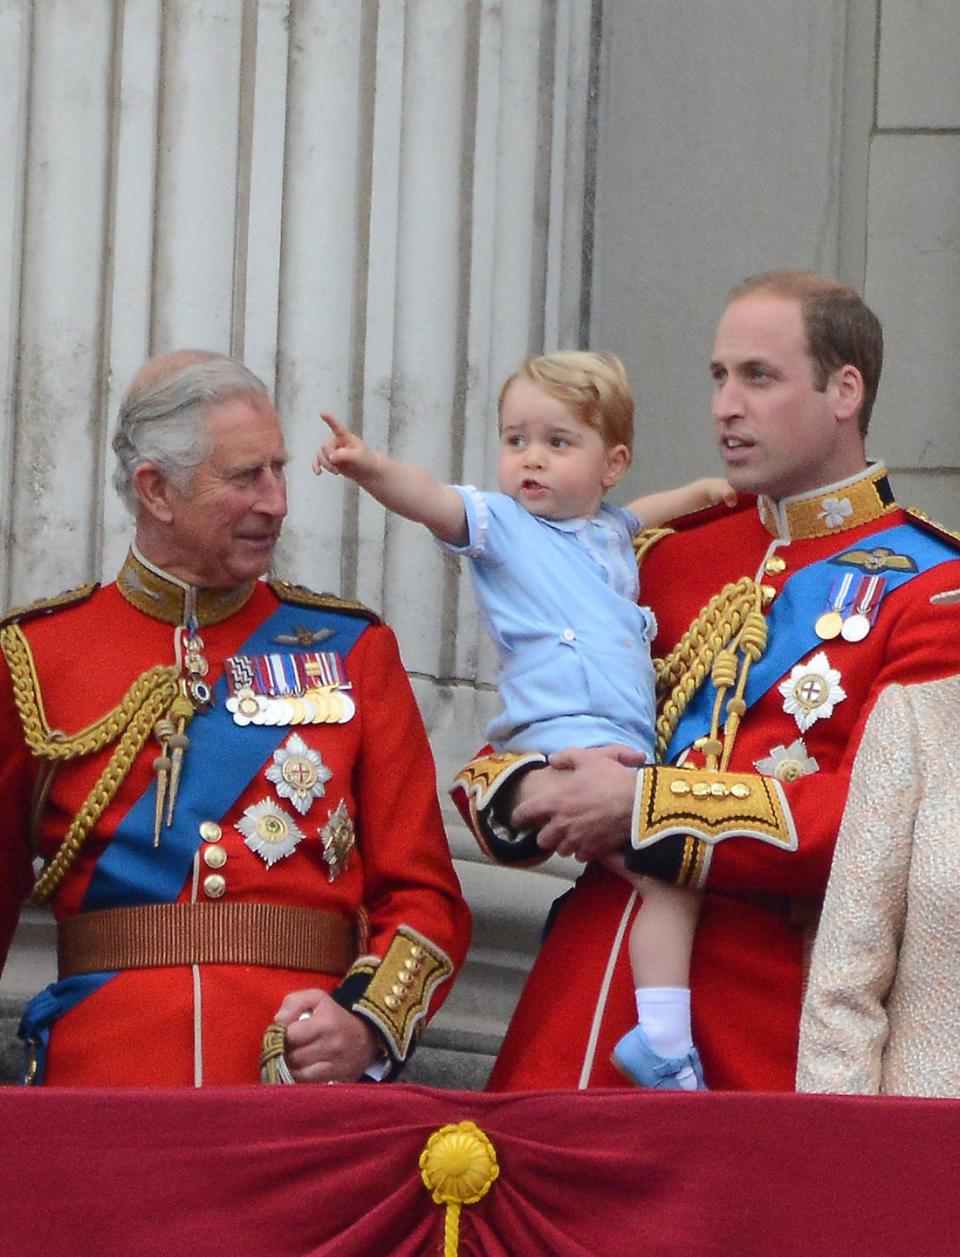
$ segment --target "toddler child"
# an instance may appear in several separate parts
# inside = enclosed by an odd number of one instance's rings
[[[323,416],[332,434],[315,456],[314,468],[348,476],[389,509],[426,526],[448,550],[468,557],[481,616],[499,652],[498,687],[504,709],[485,730],[489,740],[498,750],[556,753],[567,748],[622,744],[654,756],[655,680],[650,654],[656,623],[650,610],[637,604],[639,581],[631,540],[639,530],[722,501],[735,502],[735,493],[725,481],[710,479],[638,499],[624,509],[604,503],[605,494],[619,482],[631,462],[634,403],[624,368],[614,354],[572,351],[528,359],[505,383],[499,397],[499,493],[482,493],[471,486],[445,486],[420,467],[402,464],[373,449],[329,416]],[[615,1047],[613,1063],[637,1085],[665,1089],[703,1089],[702,1067],[691,1035],[689,965],[698,908],[696,894],[647,879],[630,878],[642,884],[642,910],[635,916],[629,943],[639,1022]]]

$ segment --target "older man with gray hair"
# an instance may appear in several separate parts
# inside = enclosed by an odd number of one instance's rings
[[[5,956],[24,898],[51,905],[57,920],[59,977],[29,1003],[19,1030],[27,1048],[25,1082],[58,1085],[191,1085],[275,1081],[343,1081],[390,1076],[406,1061],[465,954],[470,925],[442,830],[429,745],[390,630],[363,607],[266,577],[286,512],[285,445],[267,387],[237,361],[197,350],[152,358],[140,369],[120,407],[114,485],[136,518],[135,540],[114,584],[85,587],[7,614],[0,622],[0,860],[0,956]]]

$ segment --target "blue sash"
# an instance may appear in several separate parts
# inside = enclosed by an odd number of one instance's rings
[[[959,557],[953,546],[909,524],[902,524],[862,539],[854,545],[846,545],[831,556],[798,571],[785,582],[767,616],[768,646],[762,658],[751,666],[744,697],[747,708],[753,705],[805,655],[822,643],[815,630],[816,615],[825,607],[838,572],[837,559],[851,550],[873,550],[882,546],[900,554],[908,554],[915,564],[915,570],[883,569],[887,594],[941,563]],[[709,677],[688,705],[674,733],[663,760],[671,763],[679,753],[710,730],[716,691]],[[842,565],[841,570],[855,570],[852,566]]]
[[[224,705],[229,689],[225,673],[214,689],[215,702],[211,711],[196,715],[189,725],[190,748],[185,756],[173,825],[162,830],[159,848],[153,845],[156,786],[154,781],[120,821],[112,839],[96,863],[81,911],[175,901],[192,869],[193,860],[200,842],[199,827],[203,820],[220,818],[225,814],[290,731],[286,726],[238,726]],[[281,604],[234,653],[301,653],[302,646],[277,644],[276,635],[291,636],[304,621],[335,630],[333,636],[324,641],[324,649],[337,650],[345,658],[367,626],[365,619],[295,604]],[[18,1031],[19,1038],[38,1044],[35,1084],[43,1082],[44,1058],[53,1022],[115,976],[115,972],[101,972],[56,981],[35,996],[26,1007]]]

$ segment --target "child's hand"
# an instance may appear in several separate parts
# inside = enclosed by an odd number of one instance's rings
[[[374,469],[378,455],[360,437],[350,431],[331,415],[322,413],[321,417],[331,430],[331,436],[319,449],[313,459],[313,472],[318,475],[324,470],[338,475],[344,474],[351,478],[361,477]]]
[[[703,494],[703,508],[711,507],[722,503],[730,507],[736,506],[738,498],[737,492],[725,479],[714,477],[708,477],[695,482],[697,489]]]

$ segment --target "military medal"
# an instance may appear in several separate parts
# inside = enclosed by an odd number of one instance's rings
[[[340,655],[336,652],[313,652],[287,655],[235,656],[225,661],[230,693],[225,705],[238,725],[287,726],[291,725],[345,723],[355,715],[355,705],[348,692],[351,687]]]
[[[843,618],[837,610],[829,610],[821,615],[815,622],[815,631],[822,640],[831,640],[840,635],[843,625]]]
[[[872,626],[870,621],[865,615],[857,613],[844,622],[841,633],[844,640],[851,643],[862,641],[869,633]]]
[[[815,622],[814,629],[821,640],[832,640],[841,634],[844,622],[844,612],[850,600],[850,592],[853,581],[853,573],[846,573],[833,584],[828,597],[827,610],[821,614]]]
[[[268,868],[291,854],[304,837],[294,820],[268,797],[245,810],[242,817],[236,822],[236,827],[243,836],[249,849],[262,858]]]
[[[320,754],[308,747],[298,733],[290,734],[285,744],[273,754],[273,763],[266,771],[266,776],[275,786],[277,795],[282,799],[288,799],[301,815],[305,815],[315,799],[321,798],[325,792],[325,784],[332,776],[331,770],[324,765]]]
[[[844,622],[841,631],[842,636],[847,642],[855,643],[863,640],[870,632],[876,617],[884,592],[886,581],[882,576],[861,577],[853,602],[855,610]]]
[[[355,842],[355,833],[353,823],[346,806],[345,800],[341,800],[334,811],[330,815],[327,822],[321,830],[319,835],[323,846],[323,857],[328,866],[328,876],[331,883],[347,868],[349,854]]]
[[[820,652],[807,662],[796,665],[786,679],[779,684],[778,690],[784,697],[784,710],[794,717],[802,734],[817,720],[831,716],[835,706],[846,698],[846,694],[840,684],[841,674],[831,667],[825,652]]]

